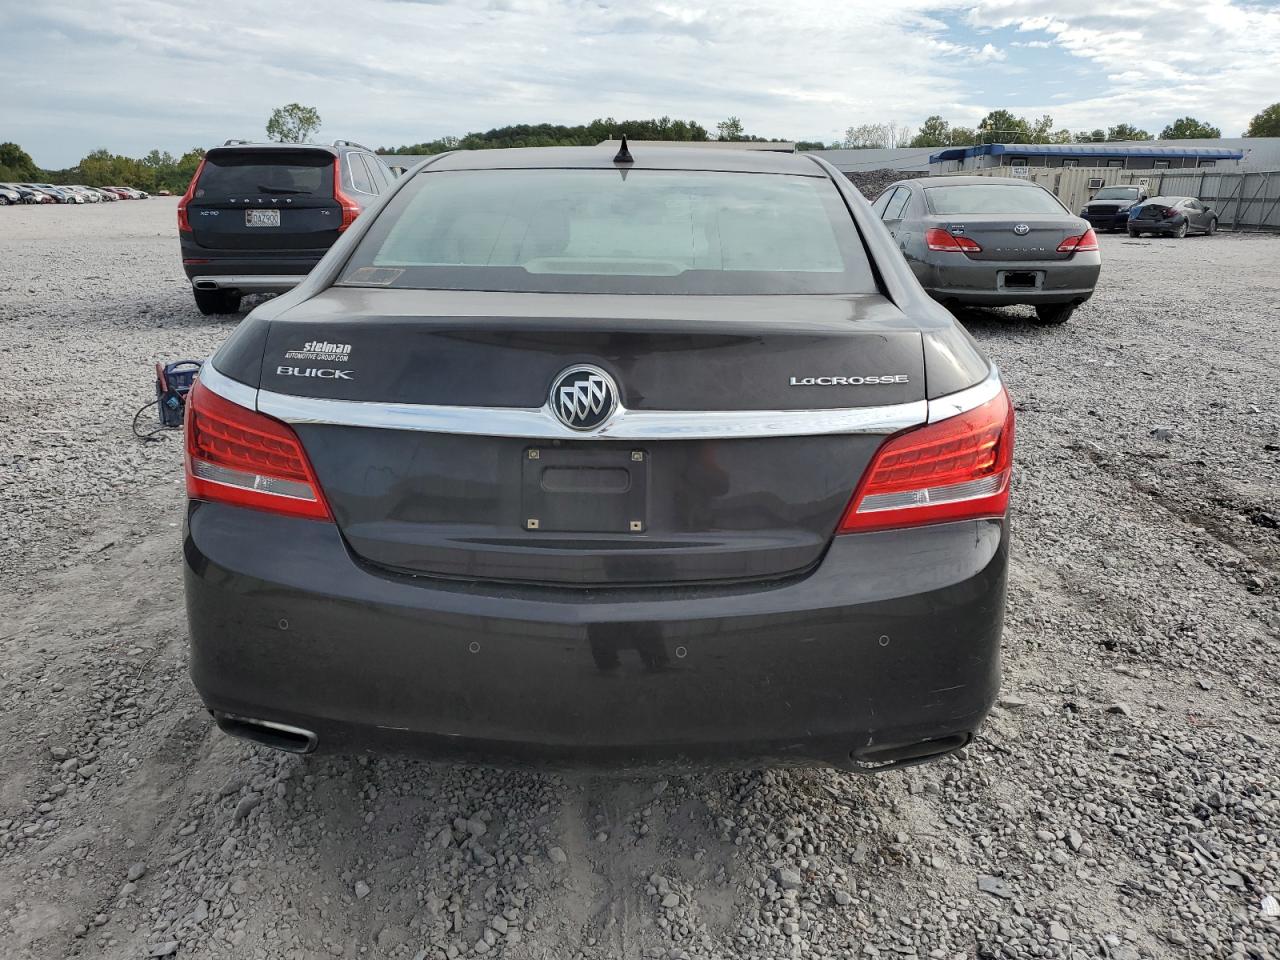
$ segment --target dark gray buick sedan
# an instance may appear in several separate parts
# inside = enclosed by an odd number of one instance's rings
[[[921,284],[931,296],[949,306],[976,305],[983,306],[1032,305],[1039,324],[1062,324],[1093,294],[1101,267],[1099,243],[1089,222],[1071,214],[1051,192],[1024,179],[977,176],[946,176],[903,181],[887,188],[873,205]]]
[[[194,685],[225,732],[290,751],[374,749],[558,766],[813,763],[873,771],[941,756],[970,742],[996,695],[1006,576],[1013,409],[995,368],[919,284],[866,203],[828,163],[807,156],[649,147],[628,150],[621,147],[452,152],[423,162],[357,220],[298,288],[253,310],[200,373],[187,409],[185,571]]]

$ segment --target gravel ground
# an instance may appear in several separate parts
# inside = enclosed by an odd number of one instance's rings
[[[220,736],[202,710],[186,676],[179,547],[182,496],[177,435],[147,444],[131,438],[128,419],[149,394],[152,361],[208,355],[234,323],[200,318],[180,277],[172,199],[90,206],[0,210],[0,957],[281,957],[732,958],[1280,958],[1280,310],[1280,237],[1222,235],[1178,242],[1103,237],[1105,268],[1100,293],[1062,329],[1033,327],[1022,309],[968,312],[963,319],[1001,366],[1020,410],[1015,539],[1002,698],[981,738],[960,757],[871,779],[816,769],[673,777],[554,776],[385,758],[304,759],[277,755]]]

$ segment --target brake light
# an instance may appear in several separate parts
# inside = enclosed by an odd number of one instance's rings
[[[193,198],[196,185],[204,168],[206,160],[202,158],[184,195],[180,198],[177,209],[178,228],[180,232],[193,232],[188,217],[187,207]]]
[[[343,192],[341,184],[341,163],[339,157],[335,157],[333,166],[334,172],[334,183],[333,190],[334,198],[342,208],[342,218],[339,227],[339,232],[345,231],[355,220],[360,213],[360,208],[355,201]]]
[[[186,439],[186,482],[188,498],[225,503],[299,517],[327,520],[332,518],[317,479],[296,433],[284,423],[231,402],[203,386],[198,378],[188,396],[185,425]]]
[[[891,437],[880,447],[863,477],[836,531],[842,534],[990,517],[1003,517],[1007,511],[1014,435],[1014,412],[1007,393],[1003,388],[992,400],[972,410],[938,422],[917,427]]]
[[[1099,250],[1098,240],[1095,231],[1091,228],[1081,235],[1068,237],[1062,241],[1057,249],[1059,253],[1095,252]]]
[[[949,231],[939,228],[929,228],[925,234],[925,241],[929,250],[943,252],[981,252],[982,248],[977,242],[968,237],[952,235]]]
[[[1173,219],[1178,215],[1178,211],[1174,208],[1164,208],[1163,212],[1162,219]]]

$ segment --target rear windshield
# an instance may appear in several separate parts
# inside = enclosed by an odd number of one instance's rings
[[[969,184],[926,188],[925,193],[931,211],[937,215],[1002,214],[1063,214],[1066,210],[1053,195],[1037,185],[993,184]]]
[[[363,237],[339,283],[427,289],[621,293],[726,294],[814,294],[876,292],[864,245],[837,190],[825,177],[692,171],[544,169],[422,172],[406,184]]]
[[[1139,196],[1139,191],[1137,187],[1108,187],[1100,190],[1095,194],[1093,199],[1098,200],[1118,200],[1135,199]]]
[[[333,186],[332,155],[321,151],[280,150],[260,151],[235,150],[222,152],[212,151],[207,155],[205,165],[193,196],[198,199],[258,196],[262,195],[332,197]]]

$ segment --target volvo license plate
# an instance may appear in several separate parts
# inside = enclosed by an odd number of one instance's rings
[[[280,227],[280,211],[276,209],[255,210],[251,209],[245,211],[245,226],[250,227]]]

